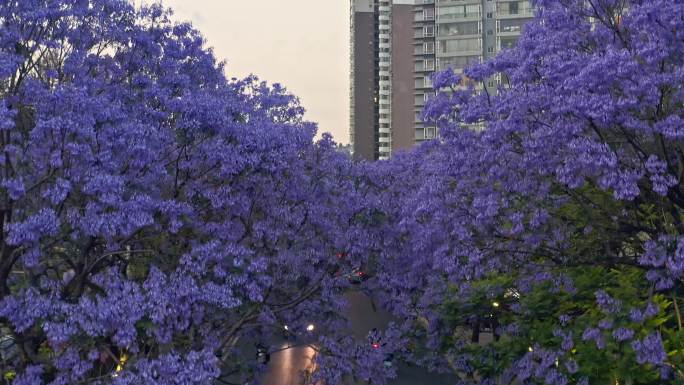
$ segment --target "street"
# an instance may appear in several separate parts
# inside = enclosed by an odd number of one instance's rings
[[[273,353],[266,373],[263,378],[263,385],[302,385],[305,373],[312,370],[312,361],[315,351],[309,347],[296,347],[282,350]],[[347,316],[351,323],[351,333],[358,339],[364,339],[372,328],[383,329],[391,320],[391,314],[374,308],[369,297],[360,292],[351,292],[348,294],[349,306]],[[453,377],[431,373],[415,366],[401,365],[398,369],[398,377],[388,384],[393,385],[450,385],[455,382]],[[281,348],[285,348],[289,345],[284,343]]]
[[[264,385],[301,385],[305,378],[307,371],[312,369],[313,364],[312,362],[315,352],[312,348],[307,346],[293,347],[289,347],[289,343],[283,343],[280,348],[282,350],[274,352],[271,357],[267,371],[262,380]]]

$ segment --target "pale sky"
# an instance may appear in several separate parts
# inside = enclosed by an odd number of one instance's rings
[[[175,19],[189,21],[204,34],[219,60],[227,60],[227,77],[243,77],[251,73],[270,83],[278,82],[300,98],[302,104],[307,110],[306,119],[319,123],[319,132],[331,132],[338,143],[349,143],[349,0],[161,0],[165,6],[175,10]]]

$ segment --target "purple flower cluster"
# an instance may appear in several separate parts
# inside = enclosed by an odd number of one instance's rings
[[[475,383],[498,384],[497,375],[516,383],[587,384],[579,361],[570,356],[579,338],[600,348],[633,348],[637,363],[667,370],[668,359],[660,331],[621,327],[629,302],[610,281],[595,283],[585,297],[567,270],[600,267],[640,277],[635,303],[650,301],[643,288],[655,283],[656,292],[678,293],[684,273],[681,178],[684,168],[681,158],[684,93],[674,85],[684,84],[684,5],[674,0],[620,2],[534,1],[538,18],[527,25],[516,47],[465,71],[467,80],[450,69],[433,75],[436,94],[425,107],[424,118],[439,129],[440,138],[385,162],[355,164],[338,152],[328,134],[315,142],[316,126],[304,120],[302,106],[282,87],[251,78],[228,80],[200,33],[187,24],[176,24],[160,4],[135,9],[126,0],[0,0],[0,89],[0,191],[2,230],[0,253],[0,314],[2,330],[21,342],[25,354],[12,356],[4,365],[18,373],[14,383],[211,384],[228,372],[246,381],[259,367],[250,348],[274,341],[284,329],[300,342],[320,346],[315,381],[336,385],[355,377],[383,382],[397,373],[386,357],[396,355],[439,371],[455,368]],[[372,276],[361,288],[400,320],[370,344],[350,338],[343,315],[351,273],[362,270]],[[529,317],[540,317],[554,325],[553,347],[530,342]],[[518,339],[532,345],[512,357],[480,342],[482,335]],[[661,310],[654,301],[644,308],[629,308],[629,320],[645,329]],[[496,77],[502,79],[497,93],[478,92],[475,84]],[[540,313],[533,301],[554,309],[558,298],[572,303],[557,312]],[[494,359],[498,372],[490,378],[476,378]],[[588,329],[582,320],[594,313],[603,319]],[[316,332],[299,333],[307,323],[314,323]]]
[[[607,293],[603,290],[598,290],[595,294],[597,304],[601,310],[607,314],[614,314],[618,313],[621,309],[621,302],[613,298]],[[609,326],[605,328],[611,328]]]
[[[644,266],[651,268],[647,276],[649,280],[655,282],[657,290],[665,290],[670,289],[674,286],[676,281],[680,279],[684,276],[684,238],[678,238],[670,236],[659,236],[657,241],[649,240],[645,245],[643,255],[639,258],[639,262]]]
[[[636,359],[639,364],[646,364],[648,363],[656,365],[660,365],[664,363],[667,358],[667,355],[664,349],[661,336],[659,332],[654,332],[645,337],[643,340],[637,340],[632,343],[632,347],[636,354]]]
[[[170,11],[157,4],[135,8],[126,0],[25,0],[0,2],[0,73],[2,93],[0,111],[1,224],[0,309],[2,332],[21,342],[26,354],[13,354],[2,369],[17,372],[16,384],[114,383],[119,384],[207,384],[236,369],[246,376],[253,362],[243,362],[255,341],[268,341],[287,324],[315,323],[317,332],[329,334],[332,340],[345,334],[340,317],[349,270],[366,263],[368,249],[376,243],[363,230],[366,192],[355,184],[365,173],[337,150],[329,135],[315,141],[315,125],[305,121],[298,100],[280,85],[270,86],[254,77],[229,80],[200,33],[186,23],[171,22]],[[340,367],[355,357],[349,349],[337,358]],[[300,337],[311,344],[316,334],[310,333]],[[341,251],[350,256],[344,260],[334,257]]]
[[[667,297],[680,291],[684,271],[681,216],[684,205],[680,187],[684,168],[681,157],[684,93],[671,85],[684,83],[683,4],[672,0],[631,1],[628,8],[618,1],[534,1],[538,17],[528,25],[514,49],[505,50],[491,60],[463,71],[470,81],[481,82],[487,93],[463,85],[452,70],[433,76],[437,94],[424,108],[425,123],[439,127],[440,139],[372,167],[379,191],[375,202],[388,224],[381,230],[369,229],[383,241],[377,252],[385,271],[377,289],[397,316],[433,319],[444,303],[454,304],[460,313],[454,322],[452,313],[443,318],[455,328],[490,328],[507,332],[512,339],[530,337],[525,325],[531,317],[541,317],[534,307],[539,289],[574,305],[572,315],[551,322],[562,331],[547,349],[573,349],[569,331],[601,349],[603,354],[617,348],[622,356],[639,335],[656,332],[648,321],[660,312],[654,301],[645,308],[631,309],[661,291]],[[506,297],[506,304],[482,315],[467,307],[482,299],[474,288],[491,284],[493,277],[515,278],[516,297]],[[527,378],[532,358],[500,364],[509,377]],[[606,277],[576,284],[561,273],[582,271],[603,267]],[[487,80],[497,72],[501,81],[494,94]],[[513,319],[509,324],[499,325],[498,311]],[[442,341],[451,341],[453,329],[445,328]],[[591,290],[595,296],[587,302],[580,290]],[[590,383],[593,379],[572,377],[571,383]],[[636,282],[628,297],[621,285],[630,284]],[[597,307],[601,314],[577,311]],[[626,316],[639,326],[623,324]],[[655,294],[644,289],[654,284]],[[482,361],[490,353],[482,348]]]
[[[634,334],[634,330],[625,328],[624,327],[620,327],[613,332],[613,338],[617,341],[621,342],[625,341],[630,340],[633,338]]]

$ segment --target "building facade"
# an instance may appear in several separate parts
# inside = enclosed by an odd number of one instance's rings
[[[431,76],[433,72],[451,67],[458,73],[470,64],[477,63],[492,57],[502,50],[514,46],[525,25],[533,16],[533,10],[529,0],[351,0],[352,35],[351,42],[351,96],[350,139],[355,159],[388,159],[393,152],[436,137],[438,133],[435,128],[422,124],[421,113],[426,102],[433,94]],[[475,84],[476,89],[485,87],[494,93],[501,79],[496,77],[483,84]],[[461,86],[468,87],[468,81],[465,77]]]

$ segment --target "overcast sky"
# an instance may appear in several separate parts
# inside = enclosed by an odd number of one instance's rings
[[[174,9],[176,19],[189,20],[204,34],[219,60],[227,59],[227,76],[243,77],[251,73],[270,83],[279,82],[300,98],[303,105],[307,110],[307,119],[319,123],[319,132],[330,131],[339,143],[348,143],[349,115],[348,81],[349,77],[349,0],[162,0],[163,5]]]

